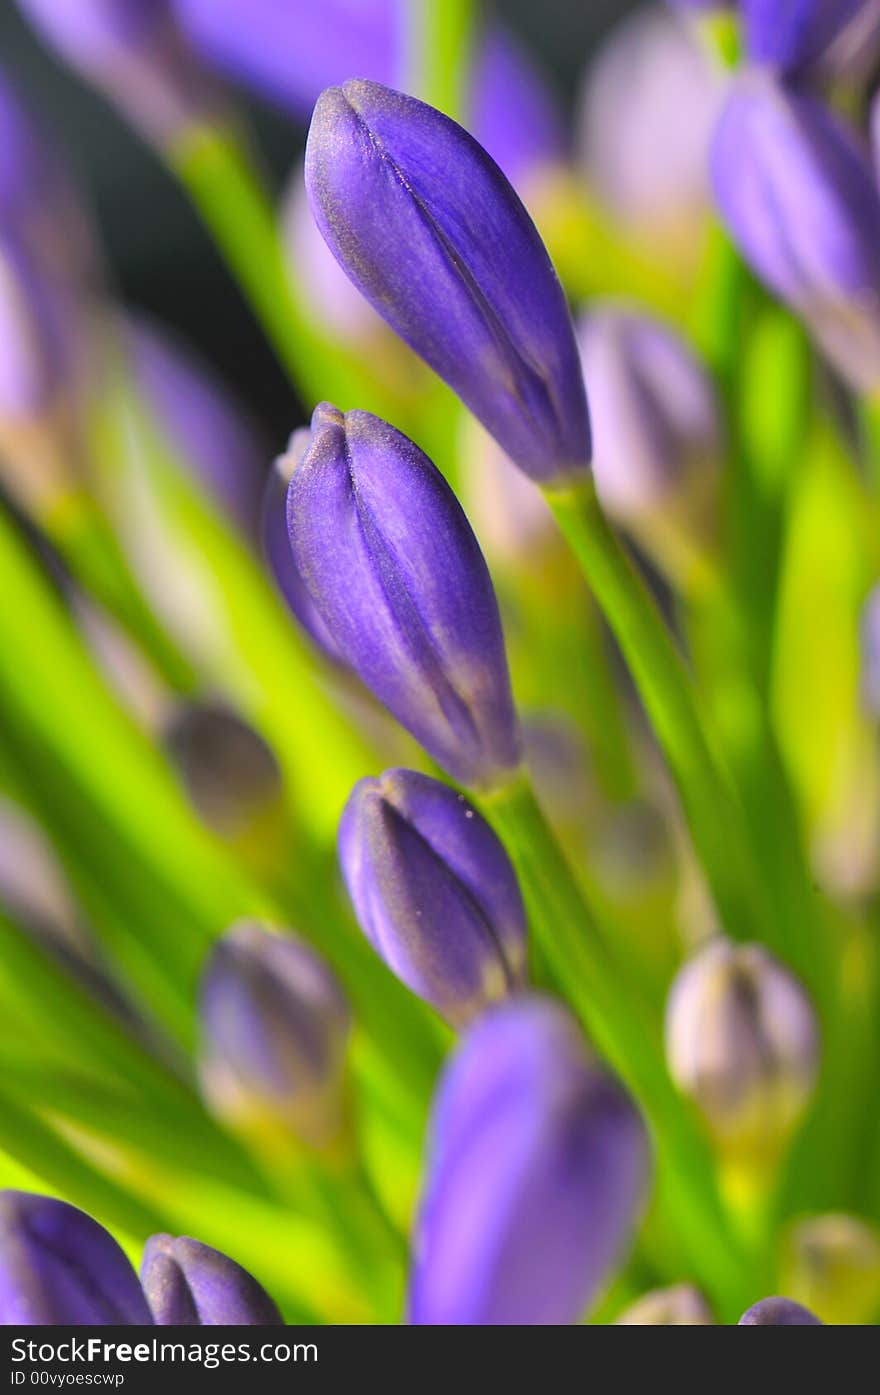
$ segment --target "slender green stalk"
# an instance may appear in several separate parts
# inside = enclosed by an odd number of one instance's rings
[[[522,883],[533,933],[558,985],[570,1000],[597,1047],[632,1090],[652,1127],[661,1180],[661,1190],[680,1241],[707,1289],[731,1312],[746,1295],[747,1279],[714,1182],[714,1162],[690,1110],[675,1089],[665,1069],[659,1026],[652,1012],[641,1005],[603,943],[572,874],[536,802],[526,779],[482,799],[480,805],[506,844]]]
[[[370,367],[369,356],[356,352],[324,334],[309,311],[287,263],[273,205],[237,133],[229,129],[203,127],[189,132],[167,155],[169,165],[186,190],[219,247],[306,406],[330,397],[342,408],[364,407],[393,420],[401,418],[401,400]]]
[[[548,492],[547,498],[607,618],[631,670],[648,715],[675,778],[694,841],[725,929],[736,938],[762,937],[772,942],[776,934],[753,858],[742,813],[708,743],[697,708],[692,682],[653,599],[603,516],[591,484],[565,492]]]

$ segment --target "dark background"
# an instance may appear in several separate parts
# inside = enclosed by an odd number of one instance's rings
[[[31,32],[13,0],[0,0],[0,64],[19,82],[58,137],[92,203],[120,298],[177,328],[221,372],[260,417],[271,439],[283,440],[302,414],[258,328],[185,198],[151,152],[104,101],[58,63]],[[494,10],[526,41],[569,108],[589,53],[599,36],[635,4],[635,0],[498,0]],[[267,167],[278,189],[301,151],[305,132],[286,116],[241,94]]]

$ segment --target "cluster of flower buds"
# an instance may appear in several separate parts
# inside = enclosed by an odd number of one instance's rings
[[[468,1032],[447,1069],[435,1102],[409,1297],[410,1321],[419,1324],[554,1324],[575,1322],[592,1302],[624,1252],[641,1209],[649,1170],[647,1138],[640,1117],[622,1087],[590,1058],[567,1011],[548,999],[526,996],[492,1009]]]
[[[797,312],[836,369],[856,388],[870,393],[880,388],[880,194],[868,154],[854,129],[834,113],[814,88],[828,54],[866,7],[863,0],[784,6],[773,0],[751,0],[745,6],[746,49],[751,64],[733,84],[714,136],[711,161],[713,182],[719,209],[742,253],[767,286]]]
[[[362,779],[353,792],[340,824],[339,849],[344,876],[359,921],[370,942],[399,978],[440,1012],[455,1028],[464,1026],[491,1004],[524,985],[526,969],[526,919],[516,876],[506,852],[493,831],[461,794],[432,778],[406,770],[389,770],[378,779]]]
[[[253,1277],[227,1256],[195,1240],[155,1234],[145,1246],[140,1282],[125,1253],[108,1231],[86,1213],[63,1201],[30,1193],[0,1191],[0,1320],[1,1324],[85,1326],[110,1325],[278,1325],[283,1321],[277,1307]]]
[[[802,1116],[814,1084],[818,1066],[818,1030],[813,1009],[798,981],[759,945],[736,945],[718,938],[702,949],[682,968],[670,992],[665,1020],[668,1068],[681,1090],[693,1098],[724,1156],[735,1162],[761,1166],[774,1165]]]

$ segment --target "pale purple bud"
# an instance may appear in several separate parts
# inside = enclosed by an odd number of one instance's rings
[[[658,5],[625,17],[602,44],[588,72],[580,100],[578,122],[581,163],[590,190],[622,225],[651,248],[673,249],[692,266],[698,256],[711,201],[708,173],[708,155],[711,136],[723,97],[723,83],[687,25]]]
[[[247,536],[255,535],[264,483],[266,451],[255,425],[244,415],[219,379],[169,332],[143,317],[129,319],[126,329],[127,346],[137,386],[182,464],[191,468],[207,491],[216,499]]]
[[[283,797],[282,773],[275,755],[260,735],[231,709],[220,703],[194,702],[179,707],[173,711],[162,733],[162,739],[194,808],[206,825],[222,838],[233,839],[260,825],[267,815],[279,808]]]
[[[161,148],[168,147],[194,126],[217,114],[218,95],[198,65],[174,19],[170,0],[18,0],[19,7],[44,39],[65,62],[104,91],[146,137]]]
[[[779,1297],[771,1297],[760,1301],[747,1310],[739,1320],[738,1325],[822,1325],[819,1319],[805,1308],[790,1299]]]
[[[815,1013],[800,983],[760,945],[739,945],[717,938],[701,949],[682,967],[670,991],[666,1012],[666,1051],[670,1072],[681,1090],[694,1100],[721,1148],[733,1155],[774,1161],[804,1113],[815,1082],[820,1051]]]
[[[157,1234],[147,1241],[141,1265],[141,1281],[156,1324],[166,1326],[271,1326],[284,1325],[277,1306],[257,1281],[243,1268],[220,1252],[191,1238]]]
[[[722,439],[718,402],[706,371],[676,333],[656,320],[617,307],[593,309],[578,325],[580,350],[589,396],[594,436],[594,475],[599,496],[607,513],[631,529],[647,544],[654,542],[661,553],[677,544],[698,549],[711,547]]]
[[[84,1326],[107,1325],[150,1325],[152,1318],[137,1277],[123,1251],[111,1234],[84,1212],[61,1200],[17,1191],[1,1191],[0,1196],[0,1324]]]
[[[344,1081],[351,1018],[344,996],[329,968],[305,942],[291,934],[273,934],[255,922],[242,922],[217,940],[202,976],[199,1004],[202,1038],[199,1062],[202,1085],[212,1106],[231,1126],[248,1134],[284,1132],[317,1149],[332,1145],[342,1136],[345,1126]]]
[[[832,362],[855,386],[870,390],[880,385],[880,198],[867,157],[854,132],[813,96],[779,84],[768,75],[748,73],[734,85],[714,136],[711,161],[714,187],[721,213],[745,258],[771,289],[801,315]]]
[[[646,1294],[631,1305],[615,1320],[618,1325],[713,1325],[714,1321],[711,1310],[702,1294],[690,1284],[681,1284],[672,1287],[656,1290]]]
[[[488,1006],[524,985],[526,972],[526,917],[517,879],[505,849],[489,825],[459,792],[425,775],[401,769],[386,771],[379,779],[360,780],[346,806],[339,829],[339,854],[345,880],[362,930],[393,972],[456,1027],[463,1027]]]
[[[624,1255],[640,1211],[649,1172],[647,1137],[638,1113],[621,1086],[589,1057],[573,1021],[558,1003],[539,997],[521,997],[488,1012],[467,1034],[443,1076],[434,1108],[410,1288],[410,1320],[417,1324],[490,1325],[559,1324],[575,1322],[589,1306]]]

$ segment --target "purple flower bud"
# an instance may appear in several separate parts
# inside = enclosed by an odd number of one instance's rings
[[[613,308],[594,310],[579,325],[579,340],[585,378],[588,385],[594,436],[594,473],[598,492],[606,511],[663,553],[683,546],[706,547],[714,531],[712,514],[722,447],[718,406],[711,383],[699,362],[672,330],[644,316]]]
[[[710,141],[722,99],[724,85],[684,20],[656,6],[627,15],[606,37],[588,71],[579,103],[578,125],[582,167],[590,190],[631,235],[642,239],[650,251],[671,254],[691,272],[700,253],[704,227],[712,204],[707,167]]]
[[[89,1326],[96,1325],[149,1325],[153,1319],[134,1270],[117,1242],[103,1227],[79,1209],[58,1199],[15,1191],[1,1191],[0,1196],[0,1324]]]
[[[748,1309],[739,1320],[738,1325],[822,1325],[819,1319],[805,1308],[790,1299],[779,1297],[771,1297],[760,1301]]]
[[[180,776],[190,801],[205,824],[221,837],[233,839],[263,825],[266,814],[278,808],[283,798],[282,774],[275,755],[260,735],[229,708],[219,703],[202,702],[182,705],[172,713],[163,733],[163,741]]]
[[[131,319],[127,327],[127,345],[137,385],[184,464],[192,467],[202,483],[247,535],[255,534],[264,482],[266,453],[255,426],[238,410],[223,385],[203,363],[197,361],[172,335],[144,318]]]
[[[287,520],[295,564],[320,615],[345,662],[458,783],[486,788],[508,779],[519,766],[520,750],[498,609],[489,574],[475,538],[451,489],[426,456],[397,430],[364,411],[342,412],[324,403],[314,411],[310,446],[292,474],[287,499]]]
[[[531,181],[548,168],[565,162],[566,140],[562,119],[553,95],[525,48],[504,28],[494,25],[488,28],[474,55],[468,110],[468,125],[475,137],[518,191],[527,191]]]
[[[261,532],[264,557],[295,619],[320,649],[335,662],[342,663],[341,656],[304,583],[295,564],[287,525],[286,501],[290,480],[311,442],[311,431],[302,427],[291,435],[286,452],[275,460],[266,483],[263,500]]]
[[[586,1052],[575,1025],[562,1007],[547,998],[519,998],[488,1013],[467,1034],[443,1077],[433,1113],[425,1189],[422,1201],[410,1293],[410,1320],[418,1324],[562,1324],[576,1321],[622,1258],[641,1205],[648,1177],[648,1145],[642,1122],[626,1093]]]
[[[866,5],[866,0],[742,0],[747,54],[754,63],[770,66],[786,74],[801,72],[816,65],[838,37]]]
[[[345,1131],[344,1079],[351,1016],[341,990],[327,966],[305,942],[288,934],[273,934],[254,922],[242,922],[217,940],[202,976],[199,1007],[202,1032],[200,1074],[207,1097],[220,1115],[242,1132],[284,1131],[317,1148],[332,1145]]]
[[[880,585],[876,585],[871,591],[863,607],[861,618],[861,684],[863,703],[868,713],[874,717],[880,717]]]
[[[782,87],[767,76],[750,74],[735,84],[716,131],[712,152],[712,175],[720,210],[740,249],[761,279],[801,315],[836,367],[857,386],[869,389],[880,384],[880,200],[868,161],[854,134],[814,97]]]
[[[191,0],[173,0],[180,22],[200,54],[219,70],[298,115],[307,116],[322,88],[344,81],[354,71],[388,84],[402,80],[407,21],[406,0],[296,0],[296,4],[269,0]]]
[[[700,1292],[691,1285],[681,1284],[648,1293],[627,1308],[616,1320],[618,1325],[713,1325],[713,1317],[706,1301]]]
[[[191,1238],[157,1234],[150,1238],[145,1247],[141,1268],[141,1281],[156,1324],[166,1326],[233,1325],[238,1326],[283,1325],[281,1314],[272,1299],[249,1273],[222,1253]]]
[[[100,87],[144,134],[162,148],[177,139],[192,125],[210,117],[217,107],[217,96],[196,62],[174,20],[170,0],[40,0],[18,0],[19,7],[45,40],[72,67]]]
[[[427,105],[372,82],[357,80],[324,91],[316,107],[306,147],[306,184],[316,223],[348,276],[392,327],[457,393],[520,467],[545,485],[559,485],[583,474],[589,465],[589,424],[572,325],[563,292],[539,235],[509,183],[485,151],[461,127]]]
[[[735,1155],[775,1160],[804,1111],[816,1078],[819,1049],[816,1019],[810,1002],[798,981],[759,945],[737,945],[719,938],[700,949],[678,974],[668,998],[666,1017],[666,1049],[670,1072],[681,1090],[693,1098],[721,1147]]]
[[[463,1027],[493,1002],[524,986],[526,973],[526,916],[515,873],[500,839],[461,794],[428,776],[397,768],[376,779],[364,779],[355,787],[343,814],[339,832],[339,854],[345,880],[361,927],[378,953],[398,977],[456,1027]]]

